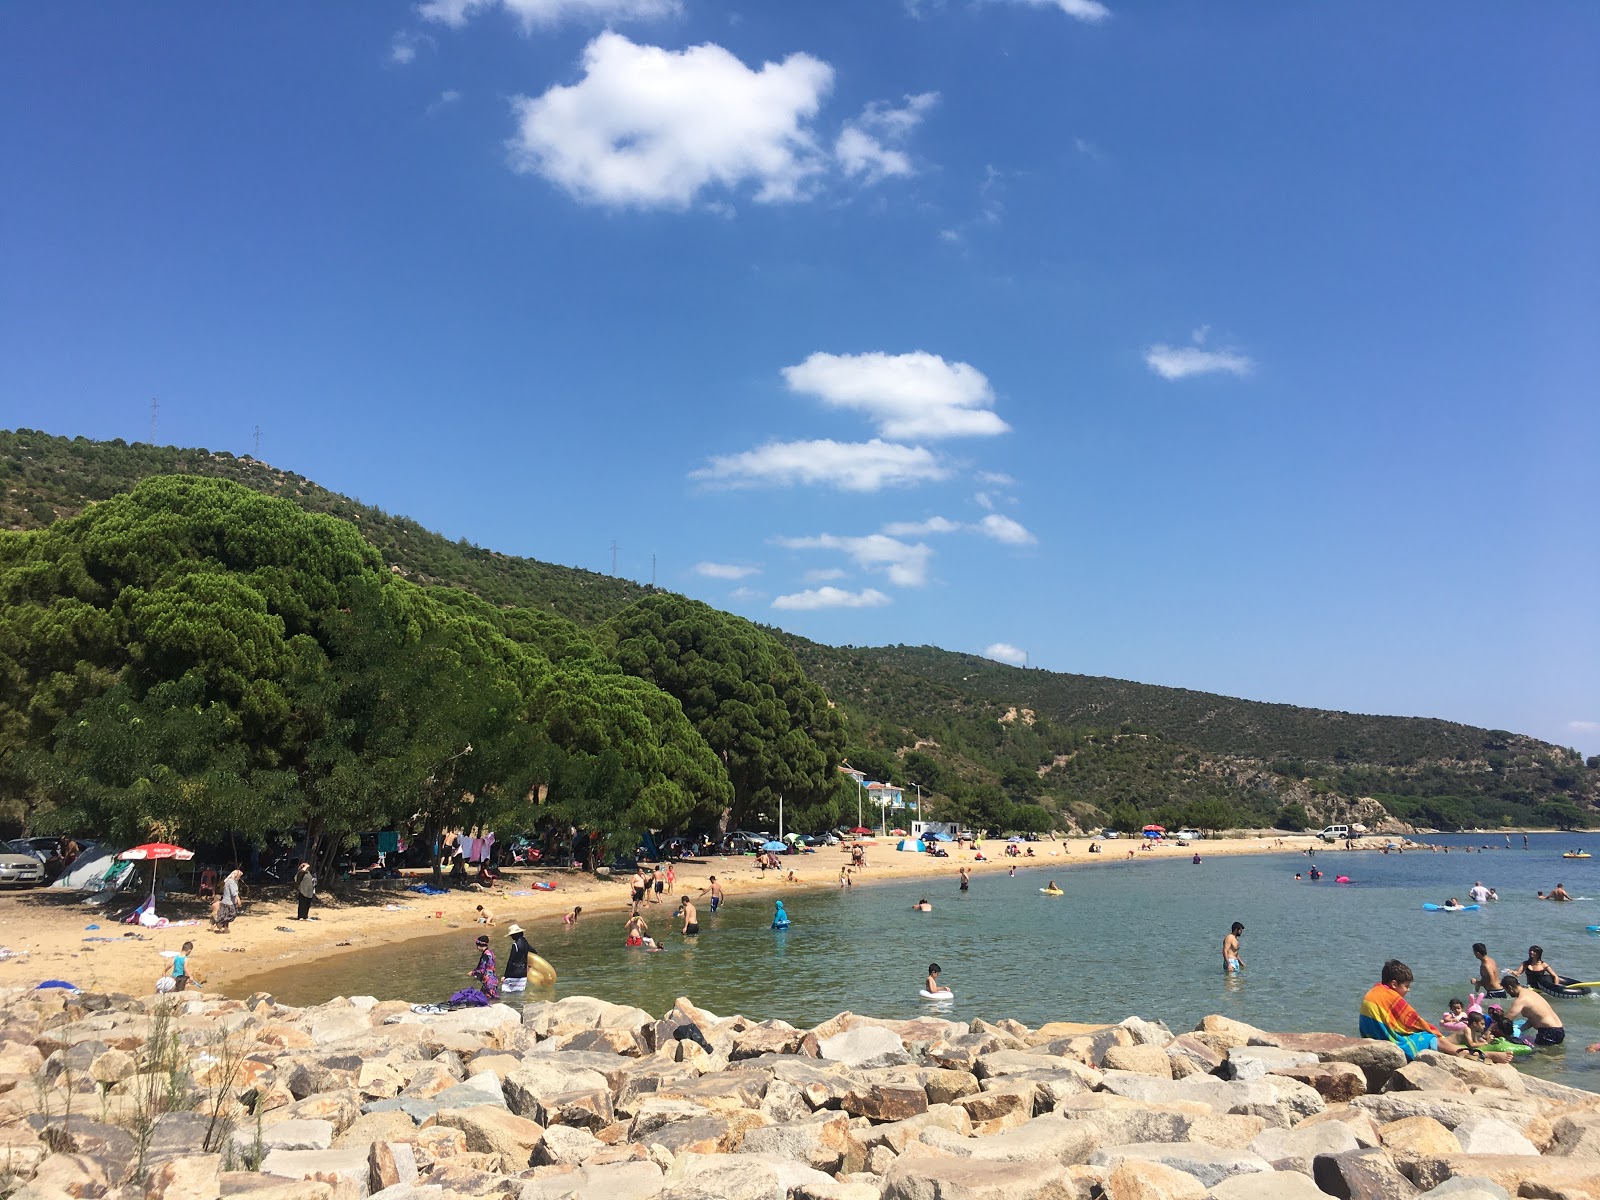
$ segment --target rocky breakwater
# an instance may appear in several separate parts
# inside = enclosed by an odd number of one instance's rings
[[[64,1197],[291,1200],[508,1198],[512,1200],[1270,1200],[1533,1197],[1600,1200],[1600,1095],[1526,1078],[1512,1069],[1432,1055],[1407,1065],[1393,1046],[1330,1034],[1271,1034],[1216,1016],[1184,1035],[1135,1017],[1115,1025],[878,1019],[843,1013],[812,1029],[713,1014],[681,999],[665,1017],[585,997],[423,1016],[404,1004],[356,997],[296,1010],[260,994],[246,1001],[14,992],[0,993],[0,1192],[18,1200]]]

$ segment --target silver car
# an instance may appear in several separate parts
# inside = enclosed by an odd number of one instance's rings
[[[20,850],[11,844],[0,842],[0,885],[38,885],[44,883],[45,873],[43,863],[25,848]]]

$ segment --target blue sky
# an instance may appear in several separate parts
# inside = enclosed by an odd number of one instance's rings
[[[1,15],[0,421],[65,434],[144,439],[159,396],[158,441],[249,453],[259,424],[262,458],[446,533],[511,553],[607,571],[658,583],[828,643],[932,643],[1046,667],[1352,711],[1432,715],[1521,731],[1600,753],[1600,386],[1600,5],[1209,5],[1083,0],[856,0],[739,6],[708,0],[434,0],[419,5],[11,5]]]

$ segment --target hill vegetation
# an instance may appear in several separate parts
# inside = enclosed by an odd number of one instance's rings
[[[833,769],[842,756],[870,776],[920,788],[930,814],[997,830],[1164,824],[1290,826],[1379,811],[1427,827],[1590,824],[1600,792],[1600,762],[1524,736],[1421,718],[1359,716],[1011,666],[930,647],[829,648],[633,582],[501,554],[444,537],[254,460],[218,452],[63,438],[21,429],[0,434],[0,526],[0,614],[0,783],[22,816],[103,822],[121,820],[147,801],[133,797],[183,745],[216,747],[167,780],[166,821],[190,822],[180,797],[208,793],[252,798],[255,826],[324,820],[330,837],[395,818],[438,747],[471,740],[472,712],[460,711],[411,755],[349,737],[314,754],[299,727],[253,728],[321,678],[329,728],[427,729],[428,704],[380,716],[369,698],[396,671],[408,638],[423,630],[453,689],[465,696],[463,671],[487,671],[505,691],[495,719],[509,720],[531,772],[478,767],[440,787],[505,807],[545,794],[557,807],[527,816],[613,830],[756,820],[780,792],[803,823],[820,826],[855,811],[855,790]],[[131,752],[71,731],[116,717],[163,730]],[[183,554],[148,557],[116,539],[125,527],[181,531]],[[654,764],[601,762],[603,742],[640,737],[659,751]],[[322,794],[342,762],[347,775],[389,780],[383,797]],[[281,560],[282,546],[239,529],[261,523],[315,553],[315,570]],[[569,686],[570,705],[537,706],[552,671]],[[149,637],[180,626],[191,631],[181,653]],[[306,646],[307,637],[326,661],[304,679]],[[184,726],[195,708],[218,723],[206,732]],[[32,644],[47,626],[48,663]],[[281,502],[261,508],[246,499],[251,491]]]

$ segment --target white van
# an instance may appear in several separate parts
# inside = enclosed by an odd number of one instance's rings
[[[1350,826],[1343,824],[1333,824],[1325,827],[1320,834],[1320,838],[1326,842],[1335,842],[1345,840],[1351,837]]]

